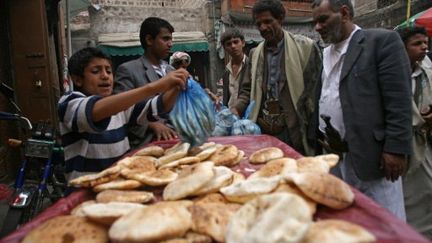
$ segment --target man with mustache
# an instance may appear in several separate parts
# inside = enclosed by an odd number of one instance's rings
[[[412,89],[413,97],[412,101],[413,107],[413,153],[409,160],[409,165],[406,173],[403,178],[403,184],[407,222],[431,240],[432,238],[432,146],[431,148],[432,137],[431,133],[432,129],[432,90],[431,86],[432,78],[432,61],[426,56],[428,49],[428,37],[425,28],[421,27],[408,27],[398,30],[398,32],[404,43],[411,65]]]
[[[176,70],[164,60],[169,56],[172,45],[172,34],[174,30],[173,26],[167,21],[163,19],[155,17],[149,17],[142,22],[140,29],[140,42],[145,52],[143,56],[137,59],[122,64],[116,69],[115,78],[114,93],[118,93],[126,91],[146,85],[160,79],[168,73]],[[168,140],[177,137],[177,134],[169,122],[168,113],[164,114],[153,114],[156,119],[149,120],[148,127],[144,126],[133,126],[129,127],[128,135],[131,147],[135,148],[147,143],[153,139],[160,140]],[[152,106],[158,107],[162,104],[156,102],[152,102]]]
[[[323,50],[323,69],[317,91],[319,99],[317,112],[315,121],[321,143],[328,152],[335,152],[341,155],[341,160],[331,172],[361,191],[389,210],[400,219],[405,220],[405,214],[401,178],[406,168],[407,158],[412,152],[411,141],[412,137],[411,116],[411,96],[410,63],[401,40],[396,32],[382,29],[363,30],[353,23],[354,10],[351,0],[315,0],[312,4],[312,13],[315,24],[315,29],[321,36],[324,41],[330,45]]]
[[[266,40],[252,50],[250,54],[246,72],[242,81],[237,101],[230,109],[235,114],[242,114],[250,102],[254,100],[256,102],[251,114],[250,119],[257,122],[263,133],[273,135],[303,154],[313,154],[313,149],[306,136],[310,119],[314,108],[314,88],[319,77],[319,71],[321,64],[319,50],[314,41],[304,36],[292,34],[282,29],[282,23],[285,17],[285,9],[280,0],[259,0],[254,4],[252,12],[255,23],[261,35]]]

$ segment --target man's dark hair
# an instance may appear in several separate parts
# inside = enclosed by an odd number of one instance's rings
[[[421,34],[427,36],[426,28],[418,26],[413,26],[415,27],[407,27],[398,29],[397,31],[405,45],[411,37],[417,34]]]
[[[347,6],[349,10],[351,18],[355,17],[354,16],[354,8],[352,4],[351,0],[326,0],[328,1],[333,12],[337,12],[340,10],[343,5]],[[323,1],[326,1],[324,0],[314,0],[312,3],[312,8],[314,8],[320,6]]]
[[[149,35],[153,38],[155,38],[159,33],[161,29],[161,28],[165,28],[169,30],[171,33],[174,32],[174,27],[167,21],[163,19],[155,17],[149,17],[144,20],[141,25],[140,30],[140,42],[143,49],[146,49],[146,43],[145,38],[148,34]]]
[[[241,31],[236,28],[228,28],[221,36],[221,43],[223,47],[225,43],[225,42],[230,40],[234,38],[239,38],[243,41],[245,40],[244,36],[241,32]]]
[[[108,60],[111,65],[112,65],[112,61],[110,56],[104,53],[104,52],[97,48],[91,47],[86,47],[74,53],[70,58],[68,62],[68,69],[69,75],[73,75],[81,77],[85,76],[84,75],[84,71],[93,58],[100,58]]]
[[[254,5],[252,10],[253,18],[254,18],[259,14],[266,11],[270,11],[271,14],[274,18],[279,19],[284,19],[286,13],[285,9],[280,0],[258,0]]]

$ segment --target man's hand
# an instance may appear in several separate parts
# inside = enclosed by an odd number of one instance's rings
[[[177,138],[177,133],[173,130],[165,125],[161,122],[150,122],[149,125],[149,127],[154,133],[157,141],[164,140],[168,140],[172,139]]]
[[[407,160],[404,154],[397,154],[382,152],[381,169],[384,169],[385,176],[387,180],[391,180],[393,182],[397,180],[399,176],[403,176],[402,175],[405,171],[407,163]]]
[[[205,91],[208,95],[214,104],[216,108],[216,109],[218,112],[221,108],[221,98],[216,95],[207,88],[204,89]]]

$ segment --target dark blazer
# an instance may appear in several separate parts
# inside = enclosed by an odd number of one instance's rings
[[[225,66],[225,70],[222,77],[223,83],[223,104],[224,106],[228,106],[228,103],[231,95],[229,89],[229,77],[230,73],[228,69]],[[241,82],[246,72],[249,68],[250,62],[249,63],[249,58],[250,57],[246,56],[245,62],[239,74],[239,90],[240,92]]]
[[[345,128],[346,132],[345,136],[349,149],[345,159],[352,161],[357,176],[363,180],[372,180],[384,177],[384,171],[380,169],[382,152],[386,152],[409,155],[412,151],[411,143],[412,137],[411,116],[411,75],[410,62],[406,53],[404,45],[397,33],[393,31],[374,29],[356,31],[351,40],[344,61],[341,73],[339,90]],[[318,129],[318,107],[314,117],[315,128]],[[320,97],[322,82],[319,82],[317,90],[317,97]]]
[[[140,58],[121,64],[117,69],[115,74],[114,93],[118,93],[122,92],[143,86],[153,81],[160,79],[159,77],[150,63],[144,56],[140,57]],[[151,141],[153,134],[152,132],[148,131],[147,126],[133,126],[129,128],[128,133],[129,140],[132,148],[134,148],[143,144]],[[166,71],[167,73],[175,70],[172,66],[168,66]]]

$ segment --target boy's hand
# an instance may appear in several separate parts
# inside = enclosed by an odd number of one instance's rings
[[[175,86],[179,86],[183,89],[185,89],[187,79],[189,76],[190,75],[188,71],[182,68],[179,69],[169,73],[160,80],[161,82],[162,80],[164,84],[163,87],[163,91],[165,91],[174,87]]]
[[[173,130],[161,122],[150,122],[149,124],[149,128],[152,129],[155,135],[156,142],[157,141],[164,140],[168,140],[172,139],[177,138],[177,133]]]

